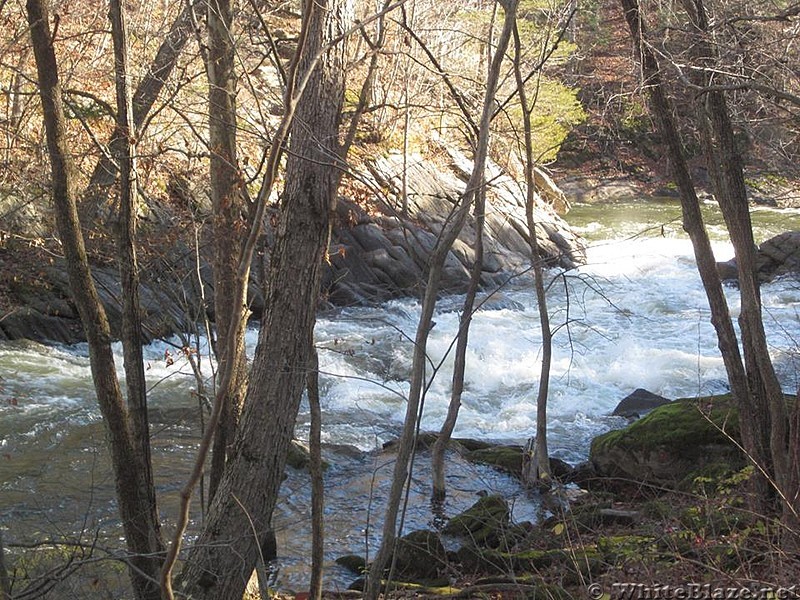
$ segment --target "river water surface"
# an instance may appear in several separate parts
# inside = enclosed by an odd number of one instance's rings
[[[726,391],[725,375],[689,243],[678,222],[679,205],[668,203],[577,205],[567,218],[588,240],[588,265],[570,273],[553,273],[548,297],[552,323],[558,326],[549,405],[551,453],[573,463],[585,460],[592,437],[622,423],[608,415],[618,401],[638,387],[672,398]],[[103,428],[95,400],[84,347],[47,347],[30,343],[5,343],[0,345],[0,519],[12,563],[26,552],[19,545],[45,540],[90,540],[96,533],[107,550],[120,547],[113,486],[105,451]],[[375,450],[398,433],[404,414],[412,345],[420,305],[413,300],[398,300],[376,308],[352,308],[321,315],[316,330],[323,380],[324,438],[331,467],[326,474],[327,560],[343,554],[374,552],[391,468],[391,454]],[[458,436],[521,443],[534,433],[541,339],[532,289],[520,279],[491,295],[473,322]],[[194,381],[177,339],[147,346],[148,376],[152,389],[154,458],[161,509],[168,531],[174,519],[177,494],[189,471],[201,430]],[[275,520],[279,540],[278,585],[299,589],[306,585],[310,513],[307,475],[290,471]],[[786,391],[795,392],[798,385],[797,343],[800,338],[800,284],[786,279],[763,286],[764,319],[773,356]],[[438,429],[447,409],[453,341],[461,298],[443,298],[431,333],[429,374],[435,374],[425,401],[423,429]],[[501,492],[513,500],[517,520],[535,519],[541,507],[506,475],[453,458],[449,472],[451,491],[446,509],[450,515],[471,505],[482,490]],[[414,475],[406,531],[429,524],[427,461],[423,454]],[[753,209],[757,243],[784,230],[800,229],[799,212]],[[712,206],[707,210],[718,260],[727,260],[733,253]],[[328,586],[345,586],[353,577],[331,564]],[[303,405],[296,432],[301,441],[308,435],[307,405]],[[738,310],[738,292],[732,288],[727,293],[734,315]],[[111,597],[119,592],[114,583],[97,584]],[[247,338],[252,349],[257,333],[250,331]]]

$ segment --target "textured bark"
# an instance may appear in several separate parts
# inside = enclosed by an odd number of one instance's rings
[[[509,43],[515,20],[517,4],[515,0],[508,0],[501,3],[505,10],[503,29],[488,75],[475,153],[473,170],[464,192],[430,254],[428,278],[416,333],[412,364],[410,388],[403,430],[398,443],[396,459],[383,527],[381,545],[370,567],[364,598],[376,600],[380,593],[384,569],[398,539],[398,514],[403,491],[409,476],[409,465],[414,449],[426,376],[427,342],[437,298],[442,269],[448,252],[462,228],[470,209],[484,179],[484,170],[487,157],[492,109],[504,56]]]
[[[232,30],[233,20],[231,0],[209,0],[208,13],[208,53],[209,105],[210,175],[214,234],[213,238],[214,258],[213,264],[215,315],[218,339],[216,350],[218,364],[217,381],[231,381],[224,391],[225,398],[219,425],[216,432],[210,477],[209,496],[211,500],[219,484],[238,422],[245,393],[247,376],[244,337],[247,315],[245,305],[233,306],[238,284],[246,287],[249,273],[245,274],[243,282],[239,282],[238,262],[240,258],[247,208],[242,189],[243,184],[238,164],[236,144],[236,103],[235,45]],[[231,377],[225,376],[228,369],[232,370]],[[231,346],[234,350],[233,356],[228,356]]]
[[[228,464],[208,514],[207,525],[190,552],[179,582],[180,591],[197,599],[239,600],[259,556],[259,546],[266,542],[310,360],[310,345],[315,319],[323,257],[326,252],[329,211],[335,191],[335,170],[331,164],[338,151],[338,132],[344,91],[343,44],[337,44],[314,62],[328,40],[336,39],[350,15],[349,1],[343,0],[307,2],[304,17],[308,31],[308,53],[304,53],[298,70],[302,74],[313,69],[293,123],[282,208],[272,258],[264,313],[242,416]]]
[[[699,273],[710,305],[712,323],[717,335],[719,348],[723,359],[732,393],[736,399],[740,414],[751,415],[753,410],[749,382],[726,300],[716,267],[716,262],[703,221],[699,203],[673,115],[674,111],[665,91],[658,61],[646,41],[646,29],[642,20],[637,0],[621,0],[622,5],[635,47],[641,61],[644,79],[643,83],[648,93],[651,111],[660,135],[666,145],[673,177],[680,193],[683,216],[683,226],[691,240]],[[768,458],[758,430],[753,425],[753,419],[740,419],[740,430],[744,449],[756,467],[767,464]],[[759,496],[764,497],[766,481],[757,482]]]
[[[65,123],[57,65],[46,2],[42,0],[28,0],[27,15],[32,39],[44,116],[48,150],[51,163],[53,200],[57,227],[64,251],[71,291],[87,337],[93,381],[107,432],[119,508],[131,562],[130,574],[136,599],[156,600],[159,596],[158,586],[154,584],[158,573],[153,555],[153,542],[158,536],[149,517],[151,510],[148,491],[143,488],[143,478],[139,468],[139,454],[129,425],[128,414],[116,374],[107,319],[91,276],[76,209],[75,172],[65,134]]]
[[[111,0],[109,17],[111,22],[115,61],[115,82],[117,113],[117,131],[119,135],[114,146],[120,149],[116,157],[120,170],[119,199],[119,212],[116,232],[119,255],[118,259],[122,294],[122,344],[129,419],[137,461],[136,470],[140,478],[139,487],[147,502],[147,512],[140,517],[151,537],[148,551],[150,566],[148,573],[159,573],[164,548],[161,536],[152,468],[146,382],[142,347],[144,342],[142,331],[139,290],[139,273],[136,249],[137,202],[136,165],[136,133],[132,118],[127,42],[127,28],[124,10],[119,0]]]

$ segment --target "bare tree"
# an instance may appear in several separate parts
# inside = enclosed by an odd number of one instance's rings
[[[209,123],[210,177],[213,215],[214,283],[215,316],[218,339],[223,341],[216,348],[218,364],[217,377],[220,381],[230,381],[225,393],[221,418],[216,432],[209,488],[209,499],[213,497],[221,479],[226,459],[233,441],[246,390],[247,375],[244,336],[248,310],[244,304],[234,305],[238,262],[241,255],[248,208],[245,196],[244,183],[237,160],[237,129],[235,55],[235,42],[233,30],[233,7],[230,0],[211,0],[208,4],[208,38],[207,71],[209,83]],[[249,279],[249,273],[245,273],[244,286]]]
[[[413,354],[410,388],[404,424],[397,448],[397,454],[382,532],[381,545],[370,568],[365,595],[369,599],[376,599],[381,591],[383,571],[395,546],[398,535],[397,522],[402,494],[409,477],[409,462],[414,449],[422,396],[426,378],[427,343],[439,289],[442,268],[448,253],[463,226],[475,198],[483,185],[494,99],[506,50],[511,37],[517,6],[516,0],[499,1],[505,12],[502,30],[488,75],[474,159],[473,170],[463,193],[430,254],[428,276],[417,329]]]
[[[131,553],[130,574],[135,595],[140,600],[155,600],[160,597],[157,581],[160,561],[160,537],[154,515],[151,490],[147,488],[147,469],[142,463],[142,453],[134,433],[135,428],[117,378],[111,346],[111,336],[107,318],[92,279],[77,214],[74,167],[65,135],[65,121],[60,80],[46,1],[28,0],[27,15],[37,69],[52,175],[52,191],[57,225],[65,255],[71,291],[87,337],[93,379],[105,425],[108,433],[118,501],[128,548]]]
[[[709,301],[711,316],[731,388],[741,415],[740,426],[744,449],[756,468],[754,500],[758,509],[769,510],[773,485],[777,491],[791,532],[797,522],[797,464],[789,464],[789,458],[796,455],[797,437],[797,412],[789,421],[786,402],[770,360],[763,327],[759,287],[755,266],[754,244],[741,158],[738,153],[723,90],[714,88],[708,79],[696,81],[697,126],[701,133],[707,166],[712,174],[712,183],[730,233],[737,259],[742,307],[739,320],[742,336],[742,355],[716,268],[715,260],[701,214],[694,184],[690,175],[684,149],[657,55],[649,43],[648,34],[637,0],[620,0],[641,63],[644,82],[659,133],[666,143],[674,178],[681,195],[684,227],[692,240],[699,272]],[[702,2],[698,0],[687,4],[697,38],[696,56],[706,68],[713,70],[714,54],[705,37],[709,32]]]
[[[536,434],[532,457],[525,456],[530,460],[523,471],[523,481],[529,485],[535,485],[541,488],[549,488],[551,480],[547,439],[547,406],[553,349],[553,334],[550,323],[544,278],[544,271],[540,255],[534,213],[536,198],[535,160],[533,153],[532,115],[533,104],[529,103],[521,63],[521,42],[518,27],[514,28],[514,73],[522,111],[524,142],[524,167],[526,190],[526,200],[525,205],[531,265],[534,276],[534,283],[542,340],[542,359],[537,400]]]
[[[265,309],[243,411],[231,456],[209,512],[206,527],[189,554],[178,585],[181,591],[196,598],[239,599],[259,557],[260,548],[270,532],[270,523],[309,366],[310,337],[313,330],[323,258],[327,250],[328,219],[337,178],[338,134],[344,91],[344,48],[341,42],[350,13],[349,1],[332,0],[325,2],[305,2],[301,42],[295,64],[298,76],[306,87],[298,102],[293,86],[288,86],[286,114],[292,112],[290,103],[297,103],[286,169],[286,183],[271,262]],[[253,220],[258,225],[264,212]],[[280,150],[281,139],[274,140]]]
[[[434,502],[442,502],[446,497],[446,489],[445,476],[446,472],[445,451],[456,425],[463,395],[466,366],[466,359],[470,327],[475,308],[475,302],[481,279],[484,252],[483,245],[486,204],[486,191],[484,183],[476,196],[474,212],[475,224],[475,240],[473,244],[474,257],[470,272],[470,280],[463,304],[460,318],[455,351],[450,400],[447,414],[433,447],[431,459],[433,477],[432,488],[432,498]]]
[[[145,74],[137,85],[132,97],[132,120],[137,131],[143,127],[166,83],[176,66],[195,27],[192,16],[194,12],[205,6],[206,0],[192,0],[186,2],[165,36]],[[101,203],[105,200],[106,194],[115,181],[119,171],[112,158],[119,150],[118,144],[121,139],[119,131],[115,130],[112,134],[109,144],[110,152],[102,155],[95,166],[85,193],[87,205],[85,211],[87,218],[92,219]]]

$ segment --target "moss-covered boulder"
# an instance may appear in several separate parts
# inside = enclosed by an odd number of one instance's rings
[[[497,445],[465,452],[464,457],[469,461],[483,464],[487,464],[516,476],[520,477],[522,472],[523,452],[523,447],[516,445]]]
[[[744,467],[744,457],[737,446],[739,436],[738,415],[731,395],[723,395],[696,399],[682,399],[657,408],[647,416],[623,429],[607,433],[594,439],[591,446],[590,461],[601,476],[648,483],[675,488],[692,477],[691,473],[700,472],[714,465],[724,465],[729,472]]]
[[[518,445],[466,445],[471,440],[457,440],[465,450],[462,456],[471,462],[489,465],[519,478],[522,478],[523,454],[523,447]],[[559,481],[570,482],[574,469],[567,463],[560,459],[551,457],[549,462],[552,476]]]
[[[298,470],[308,470],[311,461],[309,449],[303,444],[296,440],[292,440],[290,444],[286,462],[287,466],[291,467]],[[327,461],[323,460],[322,465],[323,470],[328,468],[329,464]]]
[[[350,554],[338,557],[335,561],[336,564],[343,567],[356,574],[361,575],[366,571],[367,564],[364,558],[358,555]]]
[[[403,581],[426,581],[436,578],[447,562],[447,553],[438,534],[432,531],[420,530],[409,533],[398,540],[394,556],[396,572],[396,576]]]
[[[447,534],[460,536],[469,540],[476,545],[496,545],[502,537],[503,533],[510,526],[510,510],[507,501],[499,495],[489,495],[481,498],[470,508],[449,520],[449,521],[442,531]]]

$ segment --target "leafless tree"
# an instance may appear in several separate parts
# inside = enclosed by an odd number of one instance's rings
[[[408,469],[410,458],[414,450],[420,407],[425,381],[426,348],[439,289],[442,268],[449,251],[462,228],[476,196],[483,185],[494,99],[500,77],[503,62],[513,29],[517,5],[516,0],[499,1],[504,10],[504,18],[502,30],[487,78],[484,100],[475,152],[473,169],[465,190],[438,239],[430,255],[427,281],[416,335],[412,361],[411,382],[403,430],[399,440],[391,488],[389,494],[380,547],[370,568],[365,595],[368,599],[377,599],[381,589],[383,572],[398,539],[397,522],[402,494],[409,477]]]

